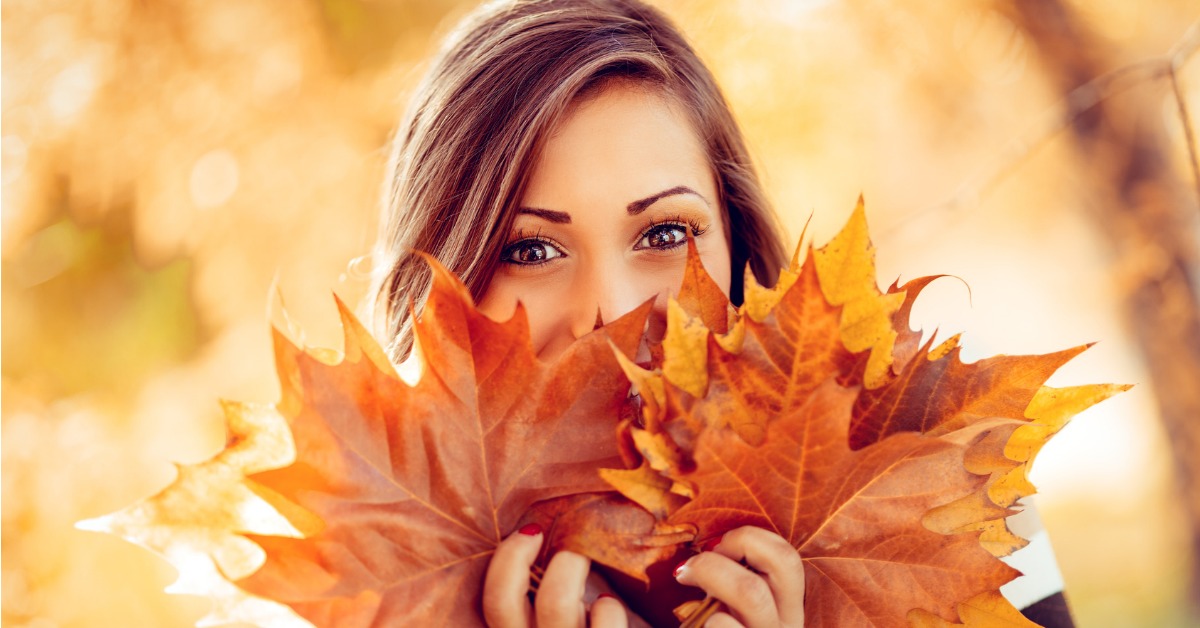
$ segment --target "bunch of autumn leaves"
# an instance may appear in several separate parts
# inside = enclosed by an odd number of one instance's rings
[[[347,341],[341,358],[300,349],[277,333],[277,365],[284,395],[274,407],[226,404],[231,436],[227,449],[203,464],[182,468],[177,482],[149,500],[89,524],[158,550],[182,570],[180,591],[210,593],[217,603],[209,620],[346,626],[480,623],[479,599],[484,573],[496,544],[523,524],[536,521],[547,534],[542,565],[561,548],[582,553],[606,568],[636,611],[659,622],[701,623],[718,605],[674,583],[670,568],[728,530],[750,524],[774,531],[797,547],[804,565],[808,625],[947,626],[1030,625],[996,591],[1019,574],[998,559],[1025,545],[1004,524],[1019,499],[1035,492],[1025,474],[1040,449],[1075,413],[1124,389],[1110,384],[1054,389],[1042,385],[1052,372],[1086,347],[1040,356],[1000,356],[965,365],[954,337],[934,347],[909,328],[910,307],[930,276],[879,292],[861,200],[846,227],[831,242],[783,270],[775,288],[761,287],[747,272],[743,305],[733,308],[690,248],[684,284],[669,305],[667,333],[650,366],[633,364],[649,304],[575,342],[564,355],[546,364],[533,355],[523,312],[499,323],[479,314],[461,283],[433,261],[434,287],[415,332],[422,374],[414,386],[402,382],[375,340],[340,303]],[[630,410],[630,381],[641,404]]]

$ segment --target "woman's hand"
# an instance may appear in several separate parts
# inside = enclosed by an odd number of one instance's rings
[[[757,527],[745,526],[726,533],[712,548],[693,557],[676,567],[675,578],[682,584],[699,587],[723,603],[730,613],[721,612],[714,614],[705,625],[714,628],[745,626],[749,628],[789,626],[799,627],[804,625],[804,578],[803,567],[798,551],[779,535]]]
[[[534,604],[530,603],[528,596],[531,569],[540,551],[544,536],[540,527],[530,523],[500,543],[488,567],[483,590],[483,610],[488,626],[507,628],[527,628],[533,626],[544,628],[570,627],[625,628],[628,624],[626,609],[616,597],[612,596],[600,577],[589,578],[591,561],[581,555],[567,551],[557,552],[550,561],[540,582]]]

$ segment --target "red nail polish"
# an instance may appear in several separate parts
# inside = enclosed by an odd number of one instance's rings
[[[711,538],[702,545],[702,551],[711,551],[718,545],[719,545],[723,538],[723,535],[719,535],[719,536]]]
[[[685,565],[689,561],[685,560],[677,564],[673,571],[673,577],[678,578],[683,573]]]
[[[519,533],[528,536],[535,536],[543,533],[541,526],[536,523],[530,523],[523,526],[519,529]]]

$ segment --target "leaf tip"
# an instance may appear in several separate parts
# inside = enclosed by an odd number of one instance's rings
[[[376,368],[385,373],[394,373],[395,369],[391,361],[378,341],[353,311],[337,294],[333,293],[333,297],[338,311],[343,333],[343,352],[346,358],[357,362],[364,354]]]
[[[789,269],[794,273],[798,273],[801,267],[802,259],[802,252],[807,249],[807,253],[804,257],[811,257],[812,253],[812,247],[811,242],[807,248],[804,244],[808,231],[815,213],[811,211],[803,227],[792,256]]]
[[[962,335],[961,333],[956,333],[945,340],[928,352],[927,357],[928,361],[932,362],[940,360],[953,353],[956,357],[961,351],[960,343]],[[937,334],[936,329],[929,339],[927,346],[932,345]]]
[[[638,349],[650,315],[657,297],[651,297],[634,309],[600,328],[610,343],[625,355],[634,355]]]
[[[691,227],[689,226],[686,231],[687,249],[687,259],[690,265],[693,261],[699,264],[700,257],[695,242],[695,235]]]
[[[435,294],[440,291],[456,295],[467,303],[474,303],[469,291],[461,279],[447,268],[435,257],[423,251],[414,250],[413,254],[419,257],[429,266],[432,280],[431,294]]]
[[[851,214],[848,224],[853,224],[856,228],[860,228],[865,231],[867,230],[867,221],[864,198],[862,194],[860,193],[854,209]]]

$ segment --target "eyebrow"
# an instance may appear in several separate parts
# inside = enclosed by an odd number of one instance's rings
[[[640,214],[656,202],[666,197],[685,194],[693,195],[701,199],[707,206],[708,202],[701,194],[686,186],[677,186],[642,199],[634,201],[628,204],[626,209],[628,214],[632,216]],[[532,215],[557,224],[570,224],[572,220],[570,214],[566,212],[539,208],[525,207],[519,207],[517,213]]]
[[[560,224],[569,224],[572,220],[570,214],[565,212],[546,209],[523,207],[518,208],[518,214],[527,214],[539,217],[550,222]]]
[[[707,206],[708,202],[703,196],[694,190],[686,186],[677,186],[658,193],[646,198],[632,202],[627,207],[627,213],[632,216],[641,213],[656,202],[666,197],[685,194],[693,195],[704,201]]]

